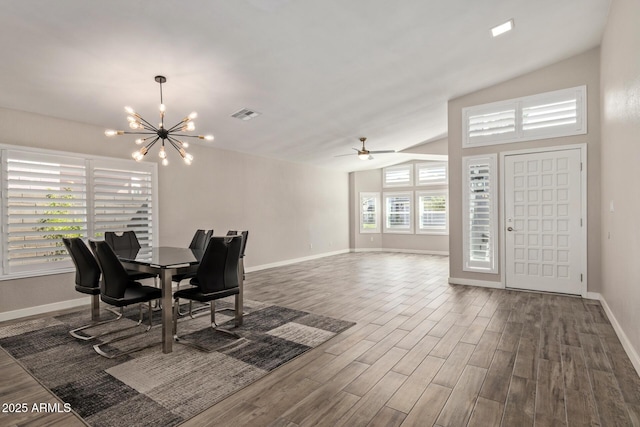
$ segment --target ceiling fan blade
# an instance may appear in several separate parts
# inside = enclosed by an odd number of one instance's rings
[[[353,156],[353,153],[350,153],[346,154],[336,155],[333,157],[340,157]]]
[[[369,151],[370,154],[381,154],[392,153],[396,153],[396,151],[394,150],[379,150],[375,151]]]

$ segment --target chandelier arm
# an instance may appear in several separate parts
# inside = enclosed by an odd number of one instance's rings
[[[188,137],[193,138],[198,138],[198,135],[179,134],[172,134],[172,136]]]
[[[137,115],[137,118],[144,124],[148,125],[151,129],[152,130],[156,131],[158,130],[154,125],[147,121],[139,115]]]
[[[174,142],[172,138],[169,138],[167,139],[174,148],[180,153],[180,154],[182,158],[182,156],[181,147],[180,147]],[[185,149],[183,148],[182,148],[183,151]]]
[[[157,137],[145,147],[147,150],[151,148],[160,138],[161,137]]]
[[[167,139],[171,142],[174,147],[177,145],[178,147],[183,148],[182,142],[176,139],[169,135]]]
[[[167,130],[170,132],[177,129],[186,122],[184,121],[186,120],[182,120]]]
[[[137,132],[127,131],[123,131],[123,134],[130,135],[154,135],[157,133],[155,132]]]

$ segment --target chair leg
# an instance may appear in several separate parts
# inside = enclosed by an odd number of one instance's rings
[[[68,332],[73,337],[80,340],[87,341],[112,333],[117,331],[109,331],[94,335],[81,335],[77,333],[90,328],[99,326],[117,321],[121,319],[123,315],[123,311],[117,312],[112,311],[114,310],[108,310],[116,314],[115,318],[108,320],[95,322],[73,329]],[[92,314],[92,318],[94,318],[93,313]]]
[[[211,326],[214,331],[237,338],[236,340],[228,344],[224,344],[213,348],[206,348],[194,342],[188,341],[181,338],[177,335],[177,324],[178,316],[175,315],[178,313],[177,303],[178,299],[176,297],[174,305],[174,319],[173,330],[175,342],[183,344],[197,349],[204,352],[209,353],[216,351],[224,350],[238,345],[246,341],[246,339],[237,334],[222,328],[218,327],[215,321],[215,301],[210,301],[210,306]],[[190,306],[189,313],[193,319],[192,314],[192,301],[190,301]]]
[[[133,337],[149,331],[152,327],[152,314],[153,314],[151,301],[149,301],[147,306],[149,319],[149,326],[142,332],[131,334],[129,334],[112,339],[93,346],[94,350],[100,355],[109,359],[111,359],[135,352],[160,344],[160,342],[156,342],[143,346],[120,352],[113,354],[109,354],[99,347],[107,345]],[[135,328],[141,325],[143,321],[143,317],[142,308],[144,304],[140,302],[139,307],[140,315],[139,320],[136,325],[113,332],[120,332]]]

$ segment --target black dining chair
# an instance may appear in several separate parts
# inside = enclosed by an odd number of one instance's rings
[[[242,273],[243,277],[243,281],[246,277],[244,267],[244,263],[245,251],[248,238],[249,231],[247,230],[243,230],[245,231],[240,231],[240,235],[242,236],[242,243],[240,257],[240,266]],[[230,230],[227,232],[227,236],[236,235],[238,235],[238,231],[236,230]]]
[[[241,278],[239,272],[239,263],[242,240],[241,236],[231,236],[227,237],[211,237],[198,268],[196,275],[190,282],[193,287],[174,292],[174,325],[173,329],[175,341],[190,345],[203,351],[212,352],[228,346],[237,344],[242,337],[231,331],[218,327],[215,318],[215,300],[235,295],[235,324],[239,327],[242,323],[242,296],[240,292]],[[186,341],[179,337],[177,332],[178,304],[178,299],[188,299],[190,303],[190,312],[193,301],[210,304],[211,326],[214,330],[236,338],[236,341],[211,349],[204,348],[196,343]]]
[[[134,231],[115,232],[111,231],[106,231],[104,234],[104,240],[114,251],[125,250],[137,250],[141,248],[139,241]],[[157,275],[150,273],[146,273],[131,269],[126,269],[129,278],[134,281],[147,279],[151,278],[156,279]]]
[[[130,305],[139,304],[140,315],[138,323],[130,328],[140,326],[143,321],[143,313],[142,309],[143,303],[148,303],[148,312],[149,324],[144,333],[152,328],[152,316],[151,301],[160,299],[162,295],[161,289],[144,285],[130,279],[125,269],[107,242],[90,240],[90,246],[95,255],[103,277],[100,296],[103,302],[121,309]],[[113,354],[109,354],[100,347],[106,346],[118,341],[131,337],[138,334],[130,334],[112,339],[93,346],[98,354],[111,359],[158,344],[154,343]]]
[[[95,327],[116,321],[122,317],[121,313],[114,312],[116,318],[99,322],[99,315],[100,307],[99,303],[100,287],[100,280],[101,272],[99,266],[92,253],[81,238],[61,238],[73,262],[76,269],[75,280],[75,290],[81,293],[91,295],[91,323],[76,328],[69,331],[70,335],[81,340],[90,340],[105,334],[89,335],[81,335],[79,332]]]
[[[190,244],[189,245],[189,249],[204,251],[214,231],[213,229],[206,231],[201,229],[197,229],[195,233]],[[177,285],[176,290],[180,290],[180,282],[186,279],[190,279],[196,276],[197,267],[192,270],[184,273],[178,274],[172,276],[172,282],[175,282]],[[178,313],[182,316],[186,314],[179,310]]]

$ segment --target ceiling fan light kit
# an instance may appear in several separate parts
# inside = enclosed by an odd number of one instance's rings
[[[127,114],[127,120],[132,131],[112,130],[106,130],[104,134],[108,137],[129,134],[143,135],[134,141],[137,145],[147,144],[131,154],[135,161],[141,161],[155,143],[161,140],[161,147],[158,156],[162,159],[161,163],[165,166],[169,164],[165,149],[165,145],[171,145],[180,155],[186,164],[189,165],[193,162],[193,156],[185,151],[189,144],[181,138],[196,138],[211,141],[215,138],[211,135],[191,135],[183,133],[195,130],[194,120],[197,116],[197,112],[193,112],[171,127],[165,127],[164,120],[166,108],[163,102],[162,89],[162,84],[167,81],[166,77],[159,75],[154,78],[160,86],[160,103],[159,107],[160,117],[160,122],[157,127],[152,124],[143,118],[130,107],[124,107]]]

